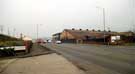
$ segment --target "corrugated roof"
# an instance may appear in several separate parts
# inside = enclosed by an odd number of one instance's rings
[[[119,32],[120,35],[131,36],[135,35],[133,32]]]
[[[59,35],[62,33],[55,33],[57,34],[53,34],[52,36]]]
[[[99,32],[97,31],[83,30],[76,30],[66,29],[63,31],[67,31],[68,32],[76,38],[79,39],[86,39],[86,36],[98,38],[104,38],[104,32],[103,31]],[[112,34],[116,34],[116,32],[105,32],[105,35],[106,37]]]
[[[9,36],[4,34],[0,34],[0,40],[7,40],[5,41],[10,40],[19,40],[17,38]]]

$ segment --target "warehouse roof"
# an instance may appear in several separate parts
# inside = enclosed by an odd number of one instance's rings
[[[78,29],[80,30],[70,29],[67,29],[63,30],[68,32],[73,36],[78,39],[86,39],[86,37],[91,37],[100,38],[104,38],[104,31],[100,31],[90,30],[87,29],[87,30]],[[105,32],[105,37],[109,36],[110,35],[116,35],[118,33],[114,32]]]

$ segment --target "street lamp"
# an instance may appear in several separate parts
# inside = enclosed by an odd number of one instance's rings
[[[2,35],[3,34],[4,26],[2,25],[0,25],[0,30]]]
[[[37,29],[37,40],[38,38],[38,23],[36,27]]]
[[[13,35],[15,38],[16,32],[16,28],[14,28],[13,31]]]
[[[7,31],[9,36],[10,36],[10,35],[9,26]]]
[[[135,24],[134,19],[135,21],[135,12],[134,14],[135,10],[134,12],[135,8],[135,1],[133,0],[132,1],[132,16],[131,14],[132,18],[133,30],[134,33],[135,31],[135,27],[134,29]]]
[[[37,24],[36,29],[37,27],[37,38],[38,40],[39,32],[39,25],[43,25],[41,24]]]
[[[105,31],[106,27],[105,29],[106,25],[106,20],[105,15],[106,17],[105,12],[105,8],[99,7],[97,7],[95,8],[102,9],[103,16],[103,20],[104,32],[104,44],[105,42]]]

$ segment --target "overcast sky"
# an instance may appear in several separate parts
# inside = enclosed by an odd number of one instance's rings
[[[5,31],[5,33],[7,33],[7,29],[9,26],[10,33],[13,34],[13,28],[16,28],[16,34],[18,34],[22,33],[26,35],[28,35],[34,38],[35,36],[36,38],[36,25],[38,24],[42,24],[40,25],[39,26],[39,36],[42,37],[48,37],[55,33],[59,32],[66,28],[75,28],[80,29],[78,28],[87,29],[98,29],[103,30],[103,20],[102,13],[102,9],[97,8],[95,7],[100,7],[105,8],[106,18],[106,29],[110,28],[111,30],[116,31],[125,31],[130,30],[133,28],[133,24],[135,20],[135,19],[132,19],[135,17],[134,12],[135,14],[135,10],[134,6],[135,2],[134,0],[0,0],[0,25],[4,25]]]

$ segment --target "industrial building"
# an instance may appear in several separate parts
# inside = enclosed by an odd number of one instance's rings
[[[119,32],[105,31],[97,30],[97,31],[93,29],[94,30],[85,29],[87,30],[77,29],[71,28],[73,29],[64,29],[63,32],[54,34],[53,36],[53,40],[60,40],[64,43],[91,43],[104,44],[102,43],[109,44],[119,44],[127,42],[131,42],[133,41],[134,33],[130,32]]]

